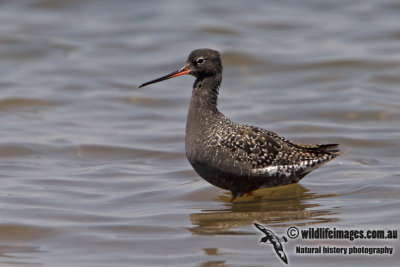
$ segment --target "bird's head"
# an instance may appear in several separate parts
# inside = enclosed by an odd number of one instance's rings
[[[154,80],[144,83],[138,87],[143,87],[151,84],[165,80],[187,74],[191,75],[197,78],[203,78],[213,76],[222,75],[222,64],[220,55],[218,51],[210,49],[198,49],[191,52],[186,62],[183,67],[178,70]]]

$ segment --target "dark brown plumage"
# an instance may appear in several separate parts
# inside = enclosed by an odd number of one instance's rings
[[[140,87],[153,83],[186,74],[193,75],[196,79],[193,88],[187,121],[185,142],[187,158],[198,174],[205,180],[214,185],[231,191],[234,198],[263,187],[270,187],[298,182],[302,178],[314,169],[339,155],[336,144],[328,144],[306,145],[292,142],[272,132],[257,127],[244,125],[233,122],[222,114],[217,107],[217,100],[219,88],[222,80],[222,65],[219,52],[209,49],[199,49],[191,52],[185,65],[179,70],[155,80],[142,84]]]

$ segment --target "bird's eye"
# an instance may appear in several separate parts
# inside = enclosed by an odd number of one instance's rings
[[[198,64],[203,64],[205,60],[203,60],[205,59],[201,57],[197,59],[196,62]]]

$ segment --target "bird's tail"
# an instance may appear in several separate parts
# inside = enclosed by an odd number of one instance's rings
[[[339,149],[337,148],[338,146],[338,144],[314,144],[308,145],[296,143],[293,143],[295,146],[304,150],[315,153],[331,153],[337,155],[337,156],[341,154]]]
[[[317,150],[320,150],[325,152],[334,153],[339,153],[340,155],[340,150],[336,147],[338,147],[338,144],[318,144],[320,145],[316,145],[318,146]]]

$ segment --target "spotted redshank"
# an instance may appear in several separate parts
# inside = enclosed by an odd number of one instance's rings
[[[191,52],[184,66],[178,70],[157,79],[144,83],[140,87],[182,75],[189,74],[195,77],[187,120],[185,142],[186,156],[196,172],[204,179],[213,185],[228,190],[232,191],[232,201],[236,198],[260,188],[284,185],[297,182],[313,170],[332,159],[340,154],[336,144],[301,144],[290,141],[270,131],[261,128],[235,123],[221,113],[217,107],[217,101],[219,89],[222,79],[222,64],[219,52],[211,49],[199,49]]]

